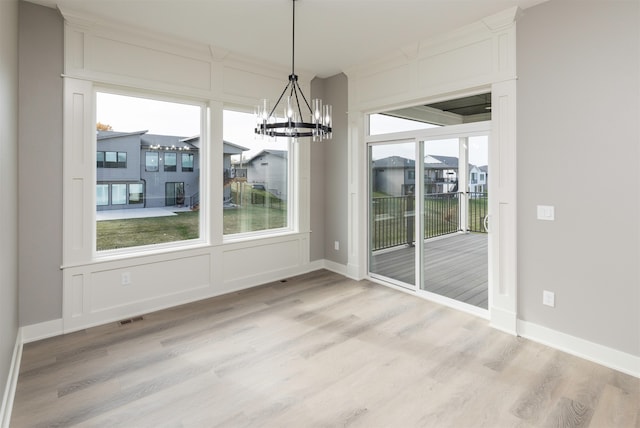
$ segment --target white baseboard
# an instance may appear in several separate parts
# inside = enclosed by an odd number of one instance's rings
[[[56,336],[63,334],[63,320],[61,319],[52,320],[22,327],[22,343],[28,343]]]
[[[517,317],[516,313],[502,309],[503,308],[492,307],[490,313],[490,323],[491,327],[512,335],[517,335]]]
[[[341,275],[349,277],[347,270],[347,266],[328,260],[324,259],[326,260],[323,260],[323,265],[322,267],[328,270]]]
[[[4,428],[8,428],[10,423],[13,405],[16,389],[18,379],[23,347],[22,333],[22,329],[19,329],[16,338],[11,364],[4,391],[0,408],[0,427]]]
[[[602,365],[638,378],[640,378],[640,357],[636,356],[602,345],[598,344],[564,333],[526,321],[518,320],[517,325],[518,334],[523,337],[528,339],[557,349],[579,357]]]

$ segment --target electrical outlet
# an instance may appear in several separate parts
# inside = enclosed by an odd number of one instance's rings
[[[543,293],[543,305],[549,306],[551,307],[555,307],[555,293],[550,291],[544,290]]]
[[[340,248],[339,241],[335,241],[334,244],[334,250],[338,251]]]
[[[121,275],[121,283],[123,286],[126,285],[130,285],[131,283],[131,273],[129,272],[123,272]]]

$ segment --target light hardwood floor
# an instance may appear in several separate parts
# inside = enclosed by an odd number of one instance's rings
[[[394,427],[640,427],[640,380],[526,340],[489,328],[485,320],[367,281],[357,282],[324,270],[259,287],[146,315],[143,320],[122,326],[116,323],[25,345],[12,416],[12,427],[86,426],[95,427]]]

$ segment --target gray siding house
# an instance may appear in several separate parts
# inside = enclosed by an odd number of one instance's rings
[[[286,201],[288,188],[287,177],[288,161],[288,151],[278,150],[264,149],[248,161],[246,165],[247,171],[247,182],[250,183],[255,187],[263,186],[262,188],[278,198]]]
[[[373,161],[372,180],[373,191],[383,193],[390,196],[402,196],[414,192],[415,178],[415,161],[399,156],[391,156]]]
[[[147,131],[130,132],[98,131],[96,160],[97,164],[96,184],[97,210],[177,206],[193,207],[199,203],[199,153],[200,141],[199,137],[184,137],[147,134]]]

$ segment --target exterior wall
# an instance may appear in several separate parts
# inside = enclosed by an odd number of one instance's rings
[[[374,175],[374,191],[382,192],[390,196],[403,196],[403,184],[415,184],[415,180],[411,180],[411,183],[407,183],[407,170],[404,168],[382,168],[380,169],[374,169],[373,173]]]
[[[288,167],[286,159],[278,155],[268,153],[254,159],[251,163],[247,165],[247,182],[253,184],[259,184],[264,185],[266,190],[284,201],[287,197],[287,183],[286,179]],[[262,163],[268,163],[268,165],[262,165]]]
[[[133,181],[138,181],[140,177],[140,135],[128,135],[128,136],[106,139],[97,141],[97,151],[127,152],[127,168],[97,168],[97,182],[114,180]]]
[[[145,185],[145,207],[163,207],[168,205],[165,202],[165,183],[171,182],[184,183],[185,195],[185,200],[184,204],[188,204],[191,196],[199,192],[199,183],[200,165],[199,153],[195,152],[191,152],[194,156],[194,171],[182,171],[181,156],[181,152],[171,152],[177,154],[177,164],[176,171],[164,171],[164,166],[163,157],[164,151],[150,151],[159,153],[159,170],[156,172],[148,172],[145,168],[145,162],[147,150],[143,150],[140,156],[139,174]]]
[[[18,318],[18,271],[17,267],[18,241],[17,191],[18,185],[17,154],[18,148],[18,1],[0,1],[0,148],[2,152],[0,159],[0,192],[4,200],[0,207],[0,222],[3,227],[2,238],[0,242],[0,326],[0,426],[9,426],[13,389],[17,380],[18,372],[16,357],[16,345],[19,341]]]
[[[519,315],[527,328],[533,325],[640,357],[640,281],[638,265],[640,258],[640,235],[638,219],[640,215],[639,171],[640,111],[640,7],[638,1],[618,1],[614,2],[554,0],[527,10],[518,25],[518,227]],[[592,180],[585,186],[584,165],[596,165],[600,171],[616,171],[616,187],[606,180]],[[536,221],[536,205],[555,205],[555,221]],[[555,292],[556,308],[541,305],[543,289]],[[635,358],[636,375],[640,375],[640,359]]]

